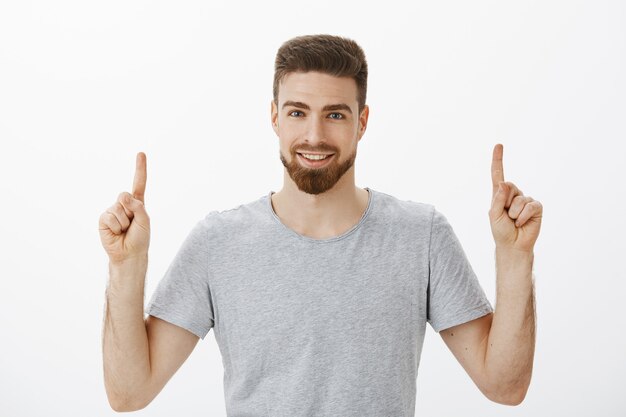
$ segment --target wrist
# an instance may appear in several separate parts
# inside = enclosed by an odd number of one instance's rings
[[[148,262],[148,253],[139,255],[133,256],[126,258],[117,260],[109,259],[109,268],[119,270],[126,270],[141,269],[147,266]]]
[[[511,284],[515,287],[521,284],[525,286],[532,283],[532,274],[534,258],[534,253],[513,248],[507,247],[496,247],[495,255],[496,271],[496,276],[498,284],[500,288],[508,288]]]
[[[502,246],[496,245],[495,250],[496,257],[503,256],[508,258],[525,259],[530,259],[530,260],[534,259],[534,250],[523,250],[510,246]]]
[[[135,293],[139,292],[143,293],[148,263],[148,257],[146,256],[131,258],[121,261],[109,261],[109,274],[108,291],[115,293]]]

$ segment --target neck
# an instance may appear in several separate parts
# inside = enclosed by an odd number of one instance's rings
[[[303,235],[321,239],[340,235],[354,226],[361,218],[367,206],[369,196],[367,190],[356,187],[354,180],[354,168],[346,172],[338,182],[330,189],[323,193],[316,195],[308,194],[298,189],[296,185],[285,170],[284,186],[279,192],[272,194],[272,205],[276,214],[286,226]]]

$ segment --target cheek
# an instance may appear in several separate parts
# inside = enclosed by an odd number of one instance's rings
[[[286,124],[279,124],[279,127],[277,129],[277,135],[278,135],[281,148],[286,151],[292,146],[296,143],[300,143],[304,141],[306,135],[297,128],[293,126],[289,126]]]
[[[292,137],[285,136],[284,132],[281,131],[279,141],[280,150],[282,154],[289,158],[291,154],[291,149],[297,141],[297,140],[292,139]]]

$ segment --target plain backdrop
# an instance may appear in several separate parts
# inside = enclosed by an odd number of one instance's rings
[[[626,62],[626,7],[623,1],[545,1],[317,2],[22,1],[2,0],[0,10],[0,416],[114,416],[108,404],[103,385],[101,335],[108,259],[98,237],[98,217],[132,184],[136,152],[146,152],[148,164],[146,203],[152,226],[146,298],[150,296],[192,226],[210,211],[231,208],[282,188],[283,169],[278,157],[278,140],[269,124],[274,56],[282,42],[301,34],[328,33],[354,38],[364,49],[369,63],[369,126],[357,149],[356,182],[403,199],[434,204],[451,222],[490,300],[495,303],[494,245],[488,219],[491,196],[490,164],[494,144],[503,143],[505,178],[545,206],[542,228],[535,250],[538,332],[533,380],[525,401],[518,407],[499,406],[483,396],[429,325],[418,375],[416,416],[626,416],[625,220]],[[137,416],[225,416],[221,357],[212,330],[154,401]]]

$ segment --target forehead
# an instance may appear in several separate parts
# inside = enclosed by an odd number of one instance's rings
[[[357,105],[357,88],[356,81],[350,77],[337,77],[324,73],[312,72],[295,72],[289,73],[281,80],[278,98],[280,104],[288,100],[301,101],[313,106],[318,105],[322,106],[331,102],[345,103],[352,107]]]

